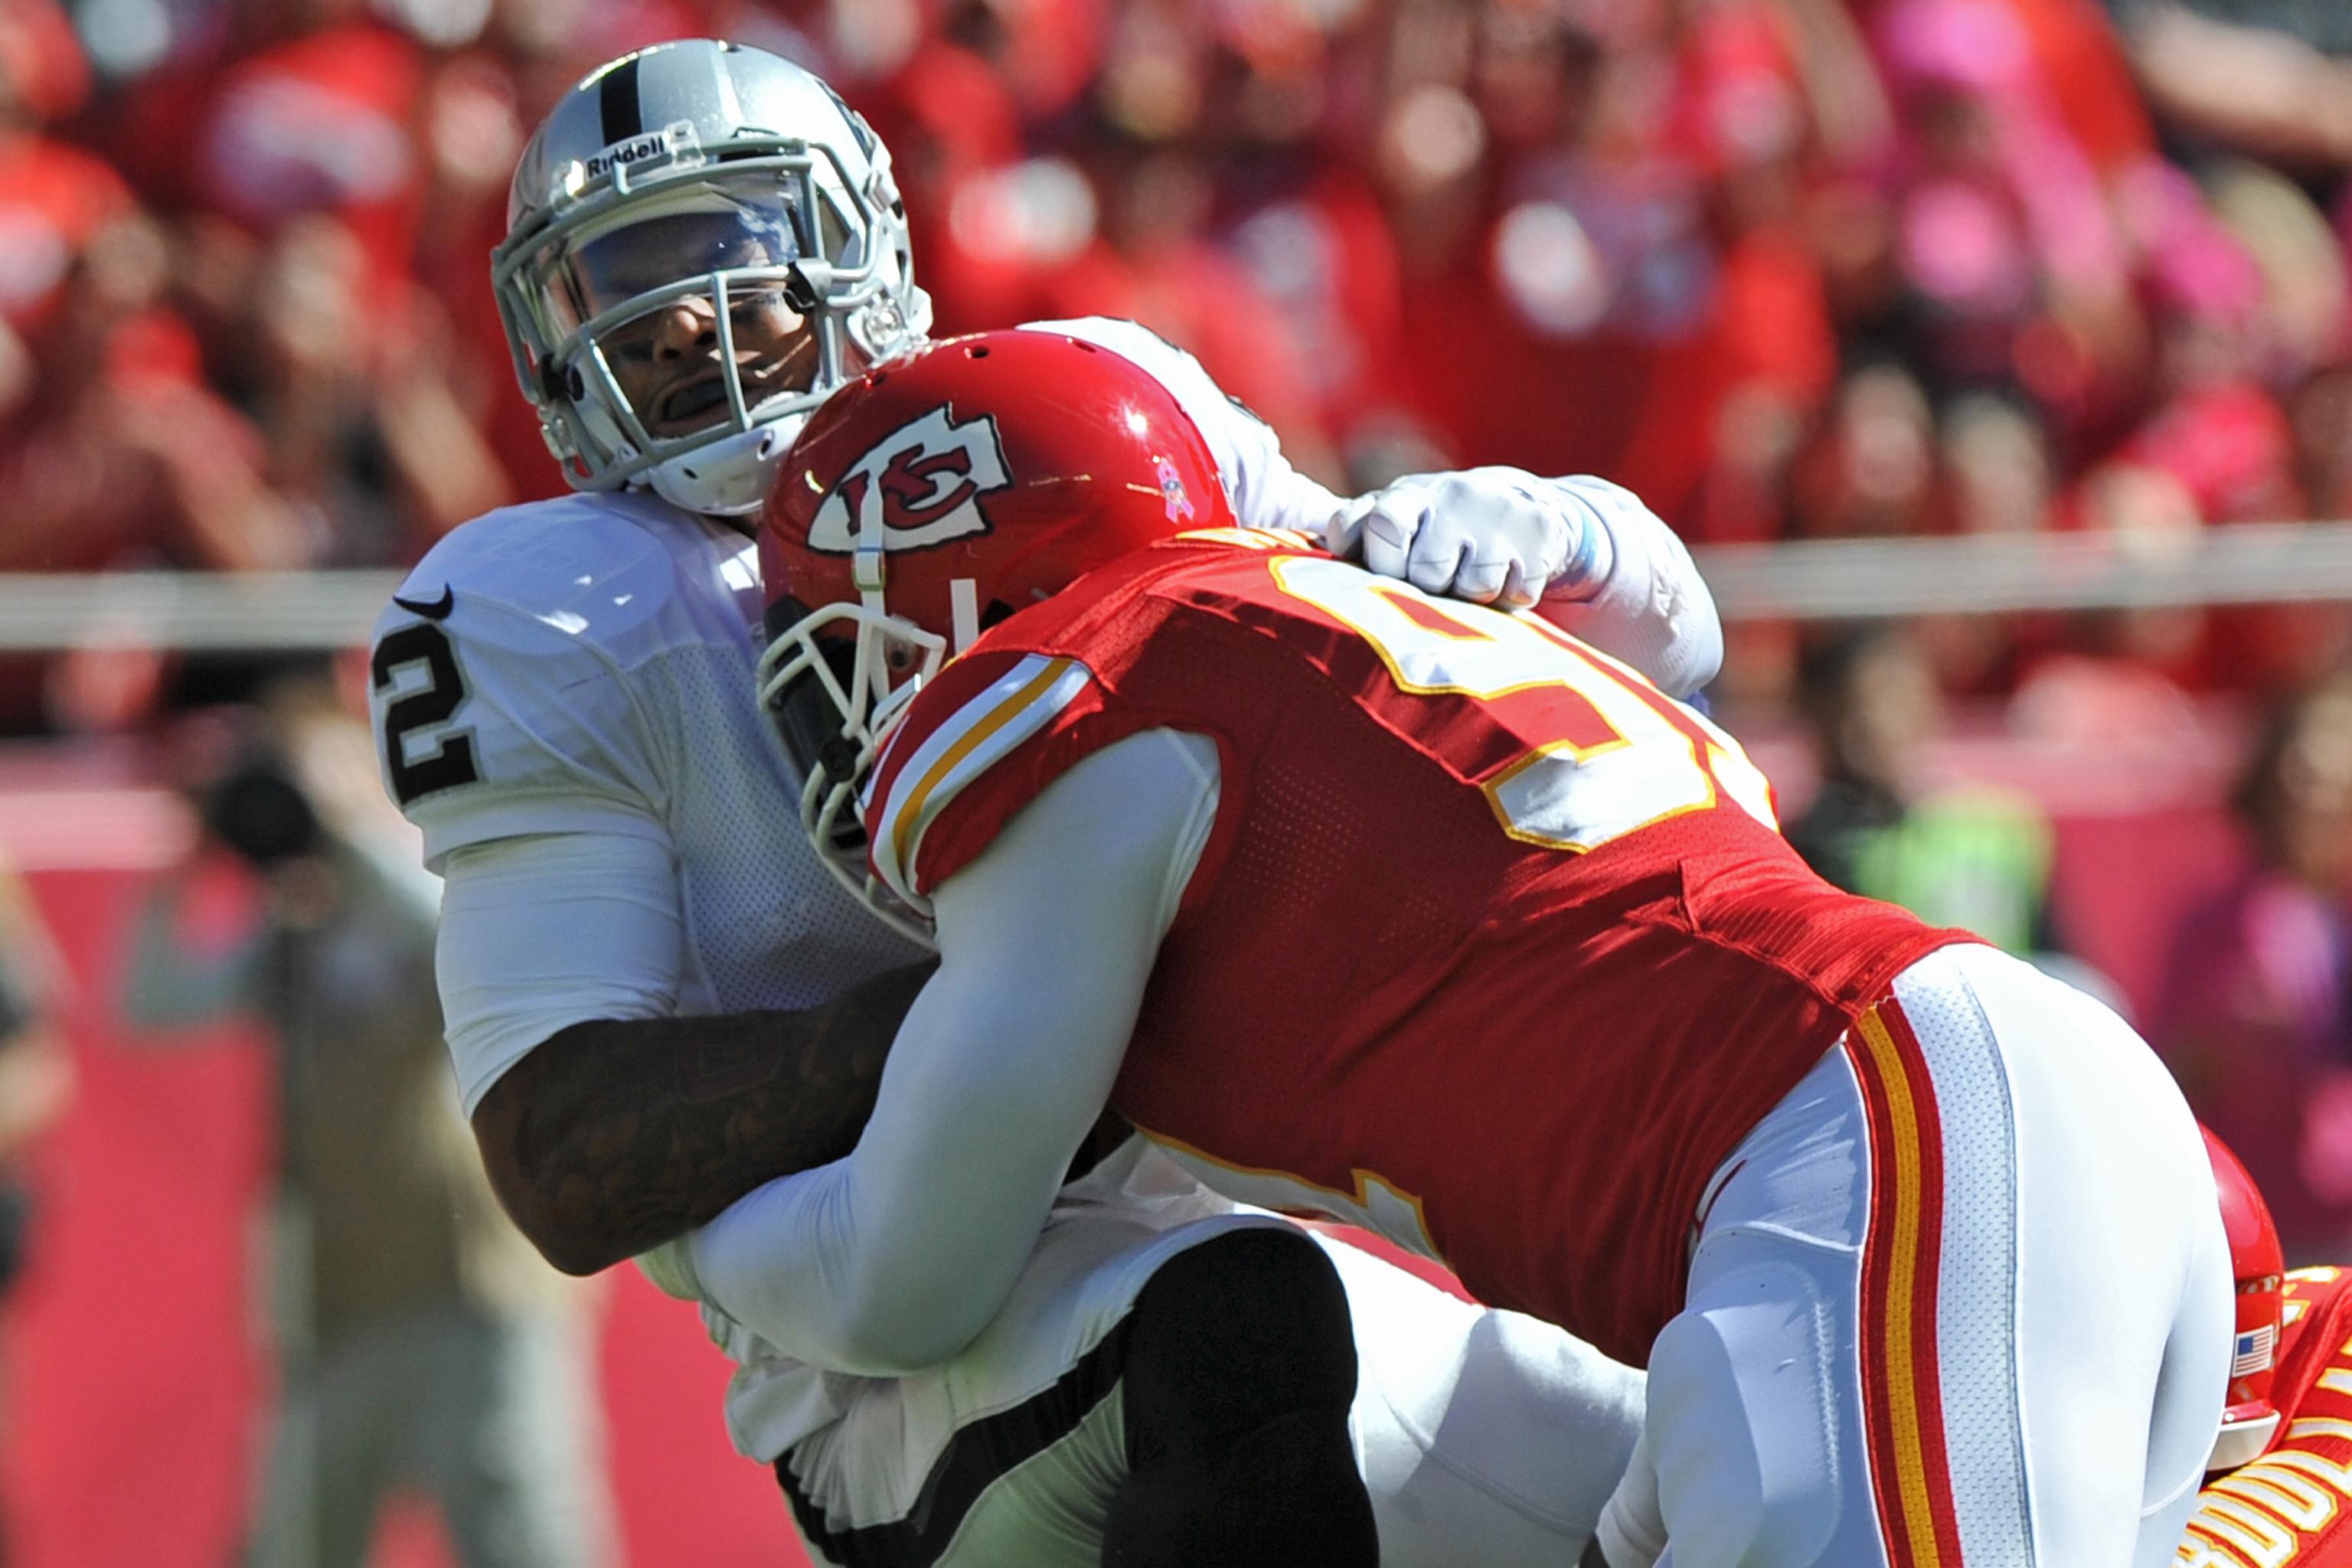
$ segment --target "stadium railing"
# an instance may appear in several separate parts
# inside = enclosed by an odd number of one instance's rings
[[[2151,538],[2067,533],[1820,541],[1706,548],[1696,552],[1726,620],[1822,619],[2352,599],[2352,521],[2231,526]],[[382,570],[230,574],[160,572],[74,574],[0,574],[0,650],[25,652],[91,646],[142,645],[215,651],[330,649],[362,644],[400,576]]]

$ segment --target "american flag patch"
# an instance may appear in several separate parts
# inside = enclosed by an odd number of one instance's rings
[[[2233,1360],[2231,1375],[2234,1380],[2270,1370],[2273,1366],[2276,1337],[2275,1326],[2265,1324],[2256,1329],[2240,1333],[2235,1337]]]

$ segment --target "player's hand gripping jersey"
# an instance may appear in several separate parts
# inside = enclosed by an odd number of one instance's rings
[[[1149,729],[1216,738],[1217,817],[1163,944],[1114,1100],[1139,1126],[1242,1196],[1341,1215],[1448,1262],[1483,1300],[1545,1315],[1635,1363],[1682,1301],[1688,1220],[1711,1171],[1913,959],[1955,939],[1895,909],[1843,894],[1814,878],[1775,832],[1769,786],[1728,736],[1625,668],[1536,619],[1434,600],[1297,543],[1226,531],[1139,552],[998,626],[925,688],[883,753],[868,799],[876,871],[917,903],[971,861],[1048,785],[1088,755]],[[1318,953],[1271,983],[1271,954]]]

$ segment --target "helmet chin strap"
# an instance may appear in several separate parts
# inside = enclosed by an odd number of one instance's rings
[[[860,505],[856,520],[851,564],[852,582],[859,593],[861,605],[875,626],[879,626],[887,615],[884,591],[887,579],[885,524],[875,513],[879,509]],[[888,696],[887,662],[877,659],[868,673],[872,685],[869,700],[879,703]],[[865,651],[872,649],[875,642],[863,631],[860,636]],[[861,650],[860,662],[865,664],[868,653]]]
[[[2224,1426],[2217,1435],[2207,1466],[2208,1474],[2238,1468],[2258,1458],[2266,1451],[2281,1420],[2279,1413],[2272,1411],[2263,1415],[2243,1423]]]
[[[950,581],[950,607],[954,652],[958,655],[964,653],[978,639],[980,630],[975,579],[957,576]]]
[[[866,515],[866,509],[861,507],[853,545],[852,579],[860,595],[863,606],[877,616],[886,613],[884,589],[887,578],[886,550],[882,529]]]

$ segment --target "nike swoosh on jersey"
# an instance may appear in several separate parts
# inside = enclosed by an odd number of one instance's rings
[[[392,603],[428,620],[438,621],[446,619],[454,609],[454,589],[446,584],[438,599],[425,603],[419,603],[394,595]]]

